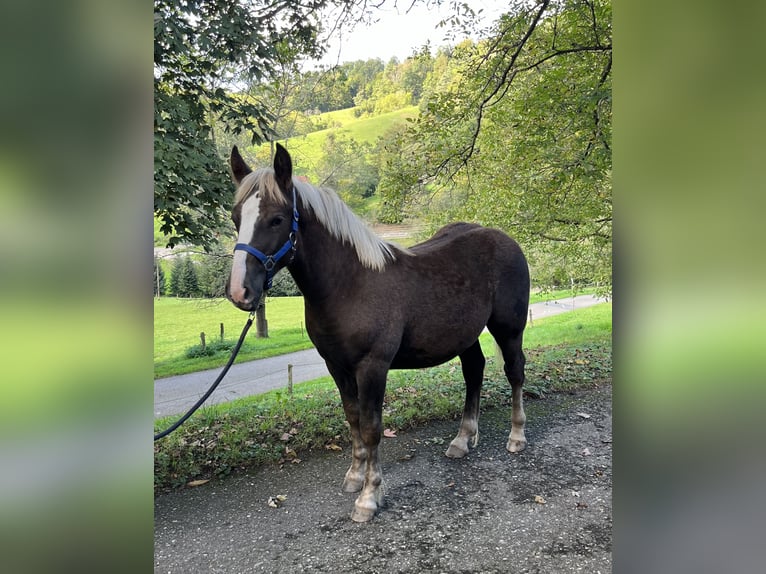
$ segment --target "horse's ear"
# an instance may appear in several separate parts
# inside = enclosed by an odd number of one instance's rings
[[[284,147],[278,143],[276,143],[276,151],[274,159],[274,168],[276,181],[284,191],[289,191],[292,187],[292,163],[290,155]]]
[[[245,176],[253,171],[249,168],[240,154],[237,146],[233,146],[230,159],[230,166],[233,180],[236,185],[240,185]]]

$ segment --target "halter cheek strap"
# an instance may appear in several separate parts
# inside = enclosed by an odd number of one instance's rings
[[[244,243],[237,243],[234,248],[234,251],[242,250],[253,256],[263,264],[267,272],[267,276],[265,284],[265,289],[270,290],[275,273],[274,269],[278,263],[288,252],[293,251],[293,256],[297,245],[297,239],[296,235],[298,228],[299,214],[297,210],[296,193],[294,185],[292,189],[293,201],[293,214],[290,233],[288,239],[282,247],[275,254],[267,255],[248,244]]]

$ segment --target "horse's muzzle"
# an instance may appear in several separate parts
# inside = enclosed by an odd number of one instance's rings
[[[238,308],[244,311],[250,312],[254,311],[261,297],[262,291],[243,286],[232,289],[228,282],[227,282],[225,291],[227,299]]]

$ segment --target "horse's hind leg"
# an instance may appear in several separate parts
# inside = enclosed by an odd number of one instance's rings
[[[460,355],[462,370],[466,385],[466,393],[465,404],[461,424],[457,436],[453,439],[445,453],[449,458],[461,458],[469,452],[469,441],[474,448],[478,442],[478,425],[480,394],[483,378],[485,360],[478,340]]]
[[[524,430],[526,419],[523,406],[523,385],[525,378],[524,370],[525,364],[525,357],[521,347],[522,341],[522,335],[520,334],[516,337],[504,339],[506,338],[496,336],[495,338],[503,353],[504,365],[504,370],[512,388],[512,413],[511,417],[512,427],[506,448],[511,453],[519,452],[525,449],[527,443]]]

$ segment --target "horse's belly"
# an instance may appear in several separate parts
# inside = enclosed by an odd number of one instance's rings
[[[414,369],[431,367],[439,365],[453,358],[458,355],[454,354],[453,355],[444,357],[429,356],[397,355],[394,359],[390,367],[392,369]]]
[[[407,369],[432,367],[446,362],[458,356],[477,341],[482,329],[448,329],[424,336],[419,336],[412,334],[403,338],[402,343],[391,364],[391,369]]]

